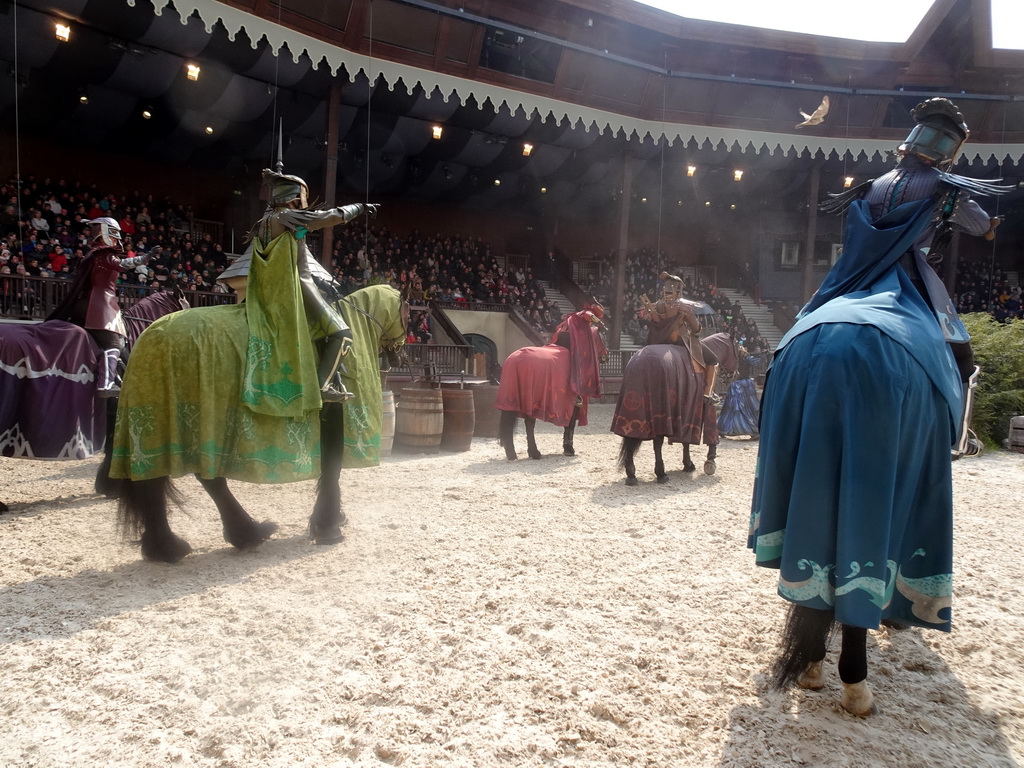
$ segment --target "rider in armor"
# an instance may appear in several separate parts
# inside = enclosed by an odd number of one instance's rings
[[[91,249],[82,261],[66,297],[47,318],[47,320],[65,320],[85,328],[96,342],[102,351],[98,364],[97,393],[99,397],[115,397],[120,393],[121,373],[121,356],[127,337],[127,332],[116,295],[116,285],[122,271],[133,269],[148,262],[159,250],[125,259],[120,227],[112,217],[102,217],[85,222],[90,226],[89,237]]]
[[[969,423],[978,370],[968,335],[937,272],[954,231],[962,231],[991,240],[1001,219],[991,217],[971,198],[971,194],[1001,194],[1013,189],[948,173],[947,168],[952,164],[969,134],[963,115],[949,99],[938,97],[919,103],[910,113],[916,124],[897,150],[900,158],[895,168],[877,179],[868,181],[844,193],[833,195],[818,207],[827,212],[843,212],[854,200],[863,198],[868,204],[874,221],[907,202],[933,198],[939,202],[933,221],[900,259],[900,265],[938,319],[954,357],[964,390],[964,411],[959,444],[955,451],[958,455],[980,453],[980,444],[969,440]]]
[[[695,365],[704,370],[704,401],[719,404],[720,398],[713,392],[719,359],[700,339],[700,324],[693,309],[694,303],[682,298],[683,279],[663,271],[659,276],[662,281],[662,298],[657,302],[652,304],[645,294],[640,299],[649,321],[647,344],[676,344],[687,349]]]
[[[297,176],[280,173],[280,166],[278,171],[267,169],[262,170],[263,184],[269,188],[268,209],[252,231],[266,244],[285,231],[292,233],[298,244],[298,271],[305,313],[314,340],[326,339],[317,372],[323,402],[341,402],[353,396],[336,375],[351,347],[351,332],[341,314],[324,298],[313,279],[310,264],[313,258],[305,241],[308,232],[347,223],[363,213],[375,217],[379,206],[375,204],[354,204],[326,210],[309,210],[308,187],[304,180]]]

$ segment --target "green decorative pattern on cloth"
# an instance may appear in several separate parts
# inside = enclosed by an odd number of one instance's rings
[[[133,351],[124,379],[113,443],[111,477],[138,480],[196,474],[204,478],[222,477],[256,483],[282,483],[316,478],[320,472],[320,410],[308,411],[299,418],[262,414],[243,404],[241,397],[250,344],[247,304],[190,309],[160,319],[144,332]],[[374,466],[379,464],[382,405],[377,353],[379,341],[403,338],[404,330],[399,292],[389,286],[375,286],[356,292],[337,305],[353,330],[353,351],[345,357],[345,385],[357,396],[345,404],[345,466]]]
[[[346,387],[357,396],[345,403],[345,426],[343,467],[377,466],[380,462],[380,437],[383,415],[382,392],[379,368],[379,347],[382,343],[401,342],[405,336],[405,327],[401,313],[401,299],[398,290],[388,285],[375,285],[357,291],[337,303],[352,331],[355,343],[352,350],[343,360],[345,371],[342,376]]]
[[[254,239],[247,284],[245,307],[248,332],[245,375],[243,379],[242,402],[254,412],[275,416],[298,418],[321,407],[316,356],[305,315],[297,269],[298,247],[295,237],[288,231],[274,238],[265,248],[258,237]]]
[[[318,409],[297,418],[255,412],[241,402],[241,393],[249,343],[245,304],[191,309],[162,318],[143,333],[125,373],[113,443],[111,476],[138,480],[196,474],[204,478],[220,477],[259,483],[283,483],[318,477],[320,469],[320,422]]]

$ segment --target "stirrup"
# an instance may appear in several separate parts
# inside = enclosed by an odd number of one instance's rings
[[[339,389],[333,385],[329,384],[321,390],[321,398],[324,403],[339,403],[344,402],[355,397],[355,395],[344,388]]]

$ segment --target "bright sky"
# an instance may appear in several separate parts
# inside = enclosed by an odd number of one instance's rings
[[[859,0],[855,3],[842,4],[825,0],[784,0],[777,2],[762,0],[636,0],[642,3],[683,17],[817,35],[866,41],[903,43],[908,39],[935,0]],[[993,20],[993,47],[1000,48],[1024,49],[1024,2],[1020,0],[991,0]]]

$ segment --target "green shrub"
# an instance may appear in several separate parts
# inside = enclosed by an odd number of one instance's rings
[[[1007,323],[998,323],[989,314],[972,313],[961,316],[971,336],[976,363],[981,369],[974,405],[972,428],[987,445],[1001,447],[1008,434],[1010,417],[1024,415],[1024,320],[1017,320]]]

